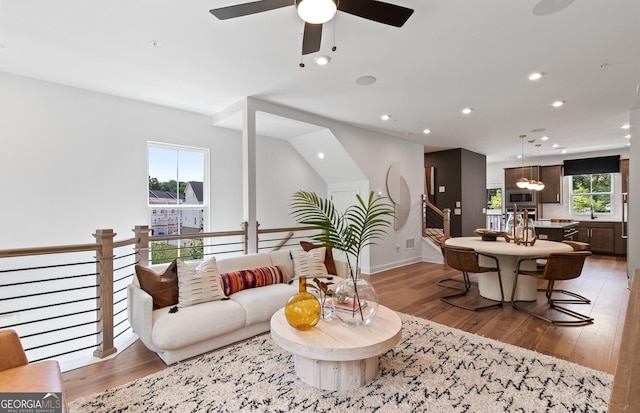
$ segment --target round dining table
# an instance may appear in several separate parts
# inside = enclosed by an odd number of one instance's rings
[[[516,278],[516,267],[519,259],[530,257],[546,257],[553,253],[572,252],[573,248],[569,245],[561,242],[538,240],[532,246],[516,245],[513,241],[509,242],[500,237],[495,241],[485,241],[478,237],[457,237],[446,239],[445,245],[471,248],[479,253],[494,256],[498,259],[502,281],[505,302],[510,302],[514,283]],[[501,301],[499,280],[496,272],[478,273],[478,284],[479,292],[482,297],[497,301]],[[537,278],[521,274],[514,297],[515,301],[535,301],[537,297]],[[478,262],[482,266],[495,266],[494,262],[481,255]],[[536,270],[536,261],[523,262],[522,269],[527,270]]]

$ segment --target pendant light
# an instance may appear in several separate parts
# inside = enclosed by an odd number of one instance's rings
[[[530,145],[530,177],[531,177],[526,186],[527,189],[535,190],[537,185],[537,181],[533,179],[533,152],[532,147],[533,149],[533,144],[535,140],[527,140]]]
[[[536,185],[534,189],[537,191],[540,191],[544,189],[545,188],[545,184],[540,179],[540,170],[538,166],[538,172],[537,176],[538,180]],[[539,153],[541,144],[536,144],[537,150],[537,159],[539,165]]]
[[[517,180],[516,185],[518,188],[522,188],[522,189],[526,188],[529,182],[529,180],[528,179],[524,177],[524,139],[527,135],[520,135],[522,149],[521,150],[521,165],[522,177]]]

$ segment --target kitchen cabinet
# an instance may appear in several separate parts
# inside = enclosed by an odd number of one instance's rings
[[[579,241],[589,243],[591,246],[591,251],[594,253],[611,254],[616,254],[615,229],[615,224],[619,224],[612,222],[581,221],[578,225],[577,230],[578,230],[577,239]]]
[[[620,162],[621,181],[622,183],[622,193],[628,193],[628,189],[629,169],[629,159],[621,159]]]
[[[538,197],[539,203],[561,203],[562,183],[562,165],[551,165],[549,166],[545,166],[539,167],[540,175],[540,180],[545,184],[545,188],[540,193]]]
[[[519,189],[516,184],[517,181],[524,176],[526,179],[537,178],[539,173],[538,166],[524,166],[526,167],[506,168],[504,169],[505,173],[505,189]]]

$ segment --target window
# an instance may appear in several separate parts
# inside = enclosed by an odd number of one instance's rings
[[[208,182],[208,150],[204,149],[153,143],[149,142],[148,147],[148,206],[151,235],[190,234],[204,232],[205,215],[208,211],[208,199],[207,194]],[[188,259],[197,259],[202,257],[202,240],[182,241],[171,240],[164,242],[153,242],[151,246],[151,263],[169,262],[174,258],[179,256]]]
[[[487,218],[486,228],[488,228],[496,231],[501,230],[502,226],[502,188],[491,188],[486,190],[486,200],[487,204],[486,211],[486,220]]]
[[[596,174],[573,175],[571,178],[571,210],[573,214],[611,214],[613,194],[612,185],[612,173],[600,173]]]

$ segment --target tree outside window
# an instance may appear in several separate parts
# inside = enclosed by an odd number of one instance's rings
[[[608,214],[612,213],[612,174],[608,173],[602,173],[600,174],[594,174],[576,175],[572,176],[571,185],[571,206],[573,214],[585,214],[589,213]]]

